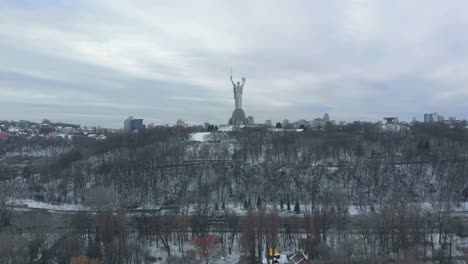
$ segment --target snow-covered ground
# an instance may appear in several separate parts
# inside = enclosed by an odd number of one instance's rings
[[[305,130],[303,129],[291,129],[275,128],[271,128],[267,130],[270,130],[268,131],[277,132],[302,132]]]
[[[63,204],[55,205],[43,202],[33,201],[35,200],[29,199],[18,199],[14,201],[13,200],[14,205],[19,207],[23,207],[33,209],[43,209],[47,210],[66,211],[76,211],[91,210],[91,209],[85,206],[78,204]]]
[[[203,142],[207,141],[209,137],[211,134],[211,132],[196,132],[198,133],[193,133],[190,135],[190,139],[193,141]]]
[[[93,209],[79,204],[60,204],[56,205],[43,202],[35,201],[31,199],[18,199],[14,201],[15,206],[26,209],[42,209],[54,211],[94,211]],[[279,205],[265,204],[263,206],[267,212],[272,212],[276,207],[279,211],[279,215],[283,217],[293,216],[302,217],[304,213],[310,212],[311,205],[305,204],[300,204],[301,212],[302,213],[296,214],[293,211],[294,204],[291,204],[291,211],[286,211],[286,205],[284,205],[284,210],[279,210]],[[249,212],[244,209],[242,204],[238,203],[227,203],[225,206],[225,210],[214,211],[214,208],[212,208],[215,213],[223,214],[227,212],[237,215],[245,215]],[[348,215],[353,216],[366,214],[370,212],[370,206],[364,206],[360,207],[352,205],[348,207]],[[157,210],[162,214],[173,214],[174,210],[161,210],[161,205],[149,204],[136,208],[135,211]],[[468,212],[468,202],[462,203],[453,208],[453,215],[464,214]],[[179,208],[179,213],[184,213],[191,215],[196,213],[196,207],[192,204],[191,206]],[[423,203],[421,207],[425,210],[434,210],[435,208],[429,203]]]
[[[455,212],[468,212],[468,202],[462,202],[464,203],[460,203],[460,204],[455,206],[454,209]]]
[[[233,126],[225,125],[223,125],[219,127],[218,131],[223,132],[228,132],[233,131]]]

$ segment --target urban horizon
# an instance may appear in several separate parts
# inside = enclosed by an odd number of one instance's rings
[[[212,121],[194,122],[180,118],[172,121],[164,122],[151,122],[152,119],[143,118],[145,117],[128,115],[130,116],[120,118],[120,125],[110,126],[106,126],[99,124],[84,124],[77,122],[72,122],[68,120],[55,120],[46,118],[40,119],[21,119],[15,120],[0,118],[0,120],[17,122],[24,121],[31,121],[40,124],[44,120],[49,120],[53,123],[61,123],[79,125],[82,127],[97,127],[113,129],[123,129],[124,127],[123,123],[127,118],[132,117],[144,120],[145,126],[176,126],[178,121],[182,121],[188,126],[205,126],[206,124],[210,124],[220,126],[227,126],[229,125],[227,121],[217,123]],[[424,113],[420,118],[416,116],[410,119],[402,119],[397,116],[393,115],[382,116],[380,119],[374,120],[341,120],[334,118],[328,113],[323,113],[330,115],[330,120],[335,121],[336,126],[341,123],[365,122],[372,123],[384,122],[385,118],[392,117],[396,118],[399,122],[410,123],[414,121],[421,122],[425,122],[425,115],[436,114],[443,119],[437,121],[465,121],[468,119],[461,117],[441,115],[441,113],[433,112],[428,113]],[[286,120],[291,123],[296,123],[304,120],[310,122],[311,122],[315,119],[321,119],[321,116],[317,116],[309,119],[302,118],[296,119],[283,118],[285,119],[271,119],[259,120],[255,119],[255,125],[264,125],[268,121],[272,121],[273,127],[277,122],[282,123]]]

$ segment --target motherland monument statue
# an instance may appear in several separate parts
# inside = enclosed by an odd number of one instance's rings
[[[242,109],[242,100],[243,88],[246,81],[245,77],[242,77],[242,85],[238,80],[237,84],[233,81],[232,74],[230,78],[231,80],[232,85],[233,83],[233,90],[235,102],[235,109]]]
[[[232,76],[232,71],[231,74],[230,79],[233,86],[233,91],[235,103],[235,109],[232,114],[232,116],[229,121],[229,125],[237,126],[246,125],[248,124],[246,116],[242,108],[242,103],[243,89],[246,81],[246,77],[242,77],[242,83],[238,81],[239,82],[235,83]]]

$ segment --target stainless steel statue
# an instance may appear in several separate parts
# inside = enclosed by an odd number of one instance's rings
[[[242,109],[242,100],[243,88],[246,81],[246,77],[242,77],[242,84],[239,82],[236,83],[233,81],[232,74],[230,78],[233,85],[233,90],[235,102],[235,109]]]

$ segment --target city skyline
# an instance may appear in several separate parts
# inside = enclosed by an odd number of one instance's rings
[[[398,116],[400,120],[410,121],[414,117],[421,121],[425,113],[439,112],[447,117],[468,118],[467,100],[468,37],[462,33],[468,24],[468,19],[464,14],[468,3],[461,1],[446,3],[432,1],[392,2],[359,1],[318,3],[306,1],[279,4],[263,1],[252,3],[245,1],[236,2],[158,3],[143,1],[136,4],[129,1],[72,1],[52,0],[42,1],[23,0],[0,3],[0,15],[6,23],[0,25],[0,119],[17,120],[23,119],[39,121],[45,118],[82,124],[117,128],[122,126],[122,120],[131,115],[145,119],[145,123],[173,123],[178,119],[200,124],[207,122],[224,124],[232,111],[232,87],[229,80],[231,66],[235,80],[245,76],[249,81],[244,97],[243,108],[259,123],[269,120],[310,120],[327,112],[336,121],[377,121],[386,116]]]

